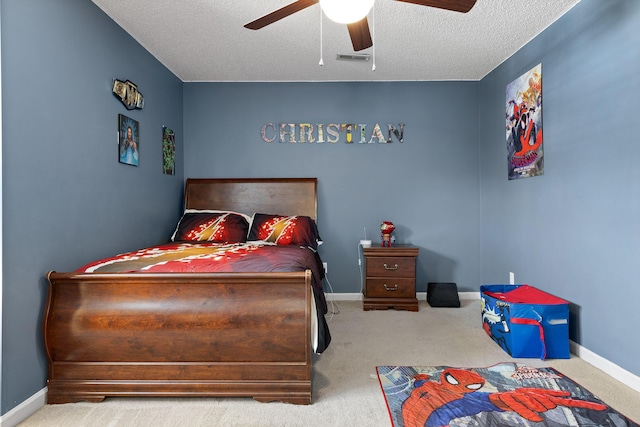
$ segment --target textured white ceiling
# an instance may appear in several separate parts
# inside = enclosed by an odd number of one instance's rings
[[[334,23],[321,15],[320,5],[315,5],[259,30],[247,30],[243,25],[292,2],[286,0],[91,0],[183,81],[393,81],[480,80],[581,0],[479,0],[471,11],[464,14],[390,0],[376,0],[373,11],[368,16],[375,46],[358,53],[369,53],[372,60],[359,62],[337,60],[335,55],[353,53],[346,26]],[[324,66],[318,65],[322,57]]]

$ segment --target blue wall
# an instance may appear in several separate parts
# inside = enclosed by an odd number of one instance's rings
[[[590,350],[640,376],[640,344],[636,338],[638,322],[635,311],[640,300],[640,289],[637,265],[640,259],[640,147],[637,135],[638,121],[634,116],[635,101],[640,93],[640,45],[640,2],[633,0],[584,0],[567,14],[479,83],[481,169],[482,283],[506,283],[510,271],[515,272],[516,282],[532,284],[571,301],[571,338]],[[545,174],[539,177],[508,181],[505,134],[505,85],[542,62]]]
[[[256,177],[301,176],[318,178],[319,198],[318,224],[324,243],[320,248],[321,257],[328,263],[328,275],[334,291],[341,293],[359,293],[361,288],[357,244],[363,237],[365,226],[369,239],[380,242],[379,227],[382,220],[391,220],[397,227],[395,234],[399,242],[420,246],[417,270],[417,291],[425,291],[428,281],[454,281],[465,291],[477,290],[479,274],[479,180],[477,134],[477,82],[398,82],[385,83],[187,83],[184,90],[185,164],[185,175],[193,177]],[[378,122],[385,130],[388,123],[405,123],[403,143],[377,144],[346,143],[345,133],[337,143],[315,143],[265,142],[261,137],[261,127],[267,123],[367,123],[367,141],[372,127]],[[273,128],[268,130],[268,139],[274,136]]]
[[[92,3],[86,0],[2,0],[3,174],[2,180],[3,226],[3,305],[1,414],[5,413],[44,387],[48,369],[41,338],[41,325],[47,286],[44,276],[47,270],[70,271],[95,258],[165,241],[179,214],[183,183],[182,154],[182,83]],[[140,166],[136,167],[119,164],[117,156],[117,117],[120,112],[140,122]],[[127,111],[111,92],[113,77],[134,81],[146,98],[144,110]],[[163,124],[176,130],[178,149],[177,172],[175,176],[162,175],[161,138]]]
[[[480,283],[504,283],[512,270],[518,282],[528,282],[572,301],[571,339],[639,376],[639,344],[633,337],[635,303],[640,299],[640,290],[634,268],[640,258],[639,153],[632,105],[640,92],[639,49],[640,2],[633,0],[585,0],[480,82],[312,83],[190,83],[184,85],[88,0],[1,0],[3,111],[3,346],[0,397],[2,415],[44,387],[47,367],[42,346],[40,327],[46,292],[45,271],[73,269],[90,260],[166,240],[178,216],[184,177],[306,176],[319,177],[319,226],[326,244],[320,248],[335,292],[360,292],[357,245],[366,226],[370,238],[377,240],[379,223],[387,218],[396,224],[398,241],[419,245],[418,291],[424,291],[427,281],[456,281],[461,291],[477,291]],[[543,69],[545,153],[545,176],[508,182],[504,131],[505,85],[540,62]],[[405,143],[379,144],[337,144],[264,143],[259,134],[264,123],[290,123],[405,123]],[[139,168],[118,164],[116,156],[116,115],[123,112],[141,123],[141,160]],[[145,109],[128,112],[110,93],[113,76],[137,82],[146,100]],[[177,175],[161,175],[160,134],[162,124],[175,128],[178,145]]]

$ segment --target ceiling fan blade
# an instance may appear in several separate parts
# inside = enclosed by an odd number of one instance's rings
[[[299,0],[281,8],[256,20],[244,25],[245,28],[257,30],[269,25],[306,8],[318,3],[319,0]]]
[[[354,51],[358,51],[366,49],[373,46],[373,42],[371,36],[367,19],[365,16],[362,20],[347,25],[351,39]]]
[[[475,4],[477,0],[395,0],[398,1],[405,2],[424,6],[428,6],[436,8],[444,9],[453,11],[465,13],[471,10]]]

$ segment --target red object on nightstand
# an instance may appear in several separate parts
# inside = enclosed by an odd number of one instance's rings
[[[387,246],[388,247],[392,247],[392,241],[391,237],[395,227],[393,223],[389,221],[383,221],[381,225],[381,246],[383,247]]]

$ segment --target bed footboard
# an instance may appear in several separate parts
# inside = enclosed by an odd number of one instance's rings
[[[155,273],[121,274],[48,273],[49,293],[43,325],[45,346],[49,362],[48,403],[63,403],[84,400],[99,401],[109,396],[248,396],[260,401],[282,401],[299,404],[311,404],[311,359],[310,336],[312,294],[310,271],[295,273]]]

